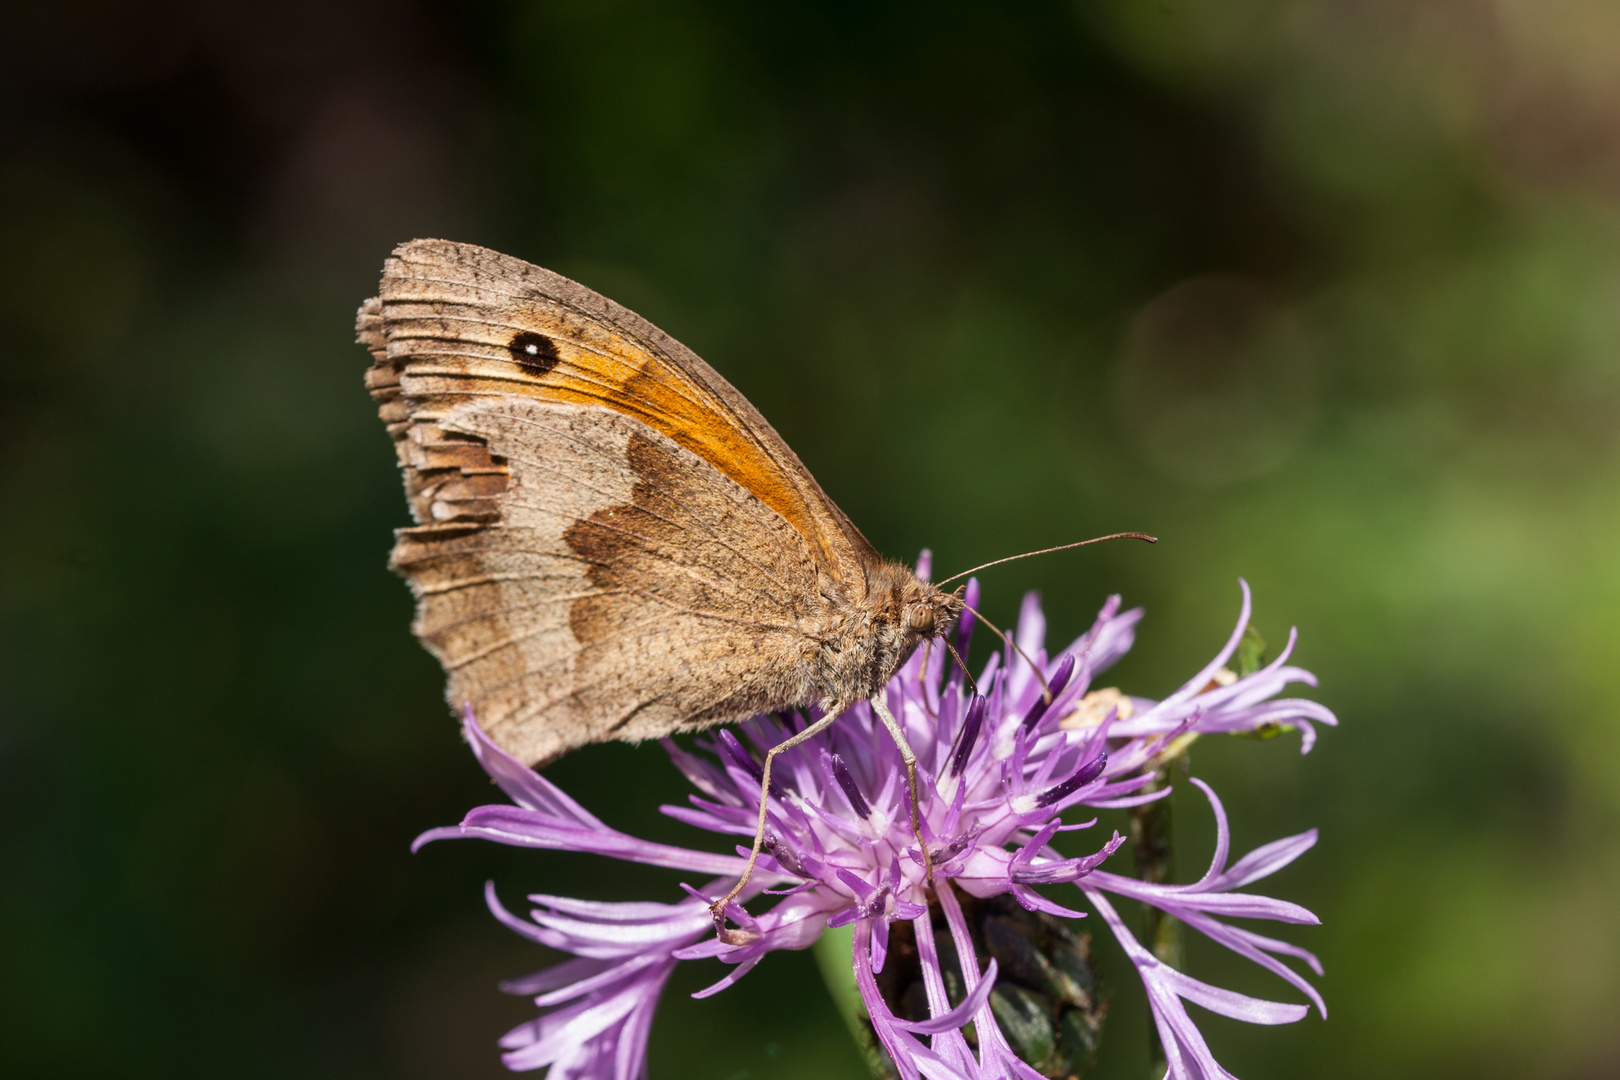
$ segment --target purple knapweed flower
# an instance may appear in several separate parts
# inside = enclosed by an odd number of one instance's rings
[[[996,653],[970,687],[942,648],[919,650],[887,685],[883,696],[918,757],[921,824],[933,865],[933,890],[911,824],[905,767],[890,737],[867,704],[856,705],[824,734],[779,757],[772,779],[764,855],[748,888],[726,911],[744,944],[717,939],[707,906],[737,879],[748,849],[725,855],[646,842],[611,829],[545,779],[496,748],[468,713],[465,733],[479,761],[515,804],[475,808],[459,826],[433,830],[418,838],[479,837],[513,845],[579,851],[686,871],[704,878],[670,903],[601,903],[537,895],[527,919],[508,912],[489,888],[488,903],[498,918],[526,937],[575,957],[503,988],[534,996],[543,1013],[503,1037],[504,1062],[513,1069],[551,1068],[550,1080],[638,1080],[645,1074],[647,1037],[657,1000],[674,966],[682,960],[716,957],[733,969],[698,998],[726,989],[774,949],[806,949],[829,927],[853,925],[851,966],[876,1039],[903,1080],[1038,1080],[1040,1073],[1017,1057],[990,1004],[998,964],[980,964],[961,898],[1011,897],[1029,911],[1060,919],[1084,917],[1040,890],[1076,884],[1125,949],[1143,980],[1174,1079],[1225,1076],[1182,1007],[1183,999],[1255,1024],[1298,1020],[1307,1007],[1263,1001],[1207,985],[1167,966],[1134,939],[1104,895],[1110,893],[1153,905],[1290,982],[1322,1010],[1317,992],[1274,954],[1298,956],[1320,975],[1316,959],[1302,949],[1227,925],[1217,915],[1314,924],[1312,914],[1290,902],[1234,891],[1286,865],[1314,843],[1314,831],[1267,845],[1226,868],[1228,827],[1215,793],[1197,781],[1217,812],[1217,851],[1210,872],[1191,886],[1150,884],[1097,869],[1123,842],[1117,831],[1084,857],[1066,858],[1049,845],[1058,832],[1088,829],[1097,819],[1064,822],[1088,809],[1133,807],[1166,796],[1168,789],[1150,790],[1155,760],[1174,741],[1196,733],[1300,729],[1308,750],[1314,721],[1336,721],[1316,702],[1275,697],[1289,682],[1315,683],[1310,673],[1284,665],[1295,638],[1277,661],[1240,679],[1226,669],[1246,629],[1251,601],[1246,583],[1236,632],[1209,665],[1162,702],[1092,688],[1093,678],[1129,650],[1142,609],[1123,611],[1111,596],[1089,631],[1052,658],[1043,649],[1044,617],[1033,593],[1024,602],[1015,638],[1029,661],[1008,650]],[[814,717],[765,715],[697,739],[690,752],[665,739],[670,758],[698,791],[687,806],[662,808],[670,816],[704,830],[752,840],[757,818],[762,755]],[[896,1016],[877,986],[896,920],[909,922],[927,993],[927,1019]],[[934,929],[936,911],[949,931],[960,980],[953,1002]],[[964,655],[974,621],[969,613],[954,634]],[[758,914],[742,906],[769,894],[774,902]]]

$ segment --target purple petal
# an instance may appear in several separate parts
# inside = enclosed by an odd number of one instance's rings
[[[1321,921],[1307,909],[1290,902],[1252,894],[1198,891],[1189,886],[1155,885],[1097,870],[1086,879],[1087,885],[1138,900],[1177,914],[1184,910],[1194,910],[1235,917],[1269,919],[1288,923],[1316,925]]]
[[[861,904],[868,904],[879,891],[879,887],[873,885],[846,869],[837,869],[836,876],[851,889]]]
[[[870,948],[873,973],[881,973],[886,959],[888,941],[889,937],[889,922],[885,919],[879,918],[874,920],[871,931],[871,944]]]
[[[694,910],[691,904],[673,905],[655,902],[608,902],[583,900],[540,894],[530,894],[527,899],[555,912],[607,922],[634,923],[664,923],[690,920]]]
[[[1046,622],[1040,603],[1040,592],[1032,591],[1025,594],[1013,638],[1023,653],[1034,659],[1043,647]],[[1021,654],[1009,658],[1011,685],[1008,690],[1015,698],[1020,697],[1034,682],[1034,671]]]
[[[1134,645],[1134,628],[1145,615],[1145,609],[1138,607],[1108,619],[1095,628],[1095,634],[1085,651],[1094,675],[1110,667],[1126,654]],[[1119,597],[1110,597],[1110,601],[1117,610]]]
[[[957,735],[958,742],[949,767],[949,775],[954,777],[961,775],[971,755],[979,736],[984,721],[986,701],[983,697],[975,694],[971,699],[963,725]]]
[[[680,748],[672,739],[663,738],[660,743],[677,769],[701,792],[715,798],[720,798],[723,791],[730,795],[729,786],[723,772],[707,760]]]
[[[544,943],[540,929],[506,909],[499,899],[492,881],[487,881],[485,889],[486,905],[498,921],[520,935],[534,941]]]
[[[979,606],[981,590],[977,578],[970,578],[964,589],[964,610],[959,618],[955,633],[955,649],[965,663],[967,658],[974,624],[973,610]],[[954,682],[962,678],[963,672],[958,668],[954,668],[949,682]]]
[[[1033,729],[1046,714],[1050,706],[1057,703],[1059,695],[1068,683],[1074,672],[1076,661],[1073,654],[1067,654],[1063,659],[1053,675],[1048,679],[1048,688],[1052,696],[1050,702],[1044,694],[1038,697],[1030,707],[1023,720],[1023,726],[1028,729]]]
[[[1081,788],[1098,778],[1106,768],[1108,759],[1106,752],[1102,752],[1095,758],[1078,766],[1072,775],[1058,784],[1039,794],[1035,801],[1037,807],[1051,807],[1072,795]]]
[[[1257,1025],[1276,1025],[1296,1022],[1309,1014],[1309,1008],[1302,1005],[1274,1002],[1215,987],[1192,978],[1164,964],[1159,975],[1179,996],[1223,1016]]]
[[[962,1003],[950,1011],[923,1021],[893,1021],[895,1026],[911,1033],[931,1036],[962,1027],[971,1022],[975,1013],[987,1003],[998,973],[997,962],[992,959],[978,986],[964,998]]]
[[[916,1080],[921,1075],[918,1060],[922,1048],[915,1038],[894,1026],[894,1018],[877,988],[871,961],[871,921],[863,918],[856,927],[852,941],[852,962],[858,990],[865,1005],[876,1037],[898,1070],[902,1080]]]
[[[1171,788],[1167,787],[1155,791],[1142,794],[1109,799],[1095,798],[1087,798],[1083,800],[1085,806],[1101,809],[1127,809],[1157,801],[1168,797],[1172,792]],[[1152,777],[1144,777],[1141,782],[1145,782]]]
[[[1320,993],[1303,977],[1273,956],[1267,955],[1266,949],[1298,956],[1310,963],[1318,975],[1322,974],[1319,961],[1307,951],[1283,942],[1263,937],[1240,928],[1229,926],[1200,912],[1187,911],[1182,913],[1183,921],[1220,944],[1284,979],[1307,996],[1315,1006],[1322,1017],[1326,1019],[1326,1007]]]
[[[508,754],[485,734],[468,702],[464,707],[463,730],[476,759],[507,795],[520,806],[571,820],[587,826],[601,826],[601,822],[558,788]]]
[[[1276,1024],[1296,1021],[1308,1014],[1308,1007],[1258,999],[1201,983],[1164,964],[1139,944],[1102,893],[1087,887],[1084,892],[1134,964],[1144,984],[1169,1065],[1168,1077],[1189,1078],[1213,1076],[1231,1077],[1212,1057],[1200,1032],[1187,1015],[1180,999],[1185,999],[1227,1016],[1257,1024]]]
[[[1044,1080],[1037,1073],[1013,1053],[990,1008],[986,1004],[974,1015],[974,1026],[979,1039],[981,1060],[984,1075],[1008,1074],[1028,1080]],[[956,949],[965,988],[970,995],[977,988],[979,976],[977,958],[965,917],[952,889],[946,884],[938,890],[937,895]]]
[[[562,1003],[623,981],[634,976],[644,968],[663,961],[663,956],[646,954],[628,958],[609,969],[591,977],[585,978],[537,997],[535,1004],[544,1007]]]
[[[1223,805],[1211,787],[1197,777],[1190,777],[1190,781],[1204,793],[1215,816],[1217,832],[1214,851],[1209,868],[1194,888],[1210,888],[1225,867],[1230,845],[1230,837],[1228,820]]]
[[[610,960],[587,958],[576,958],[552,966],[527,976],[503,981],[498,984],[502,992],[524,996],[541,993],[580,981],[612,967],[615,961]]]
[[[562,823],[540,812],[510,806],[492,805],[472,810],[459,827],[431,830],[419,837],[413,848],[435,839],[477,837],[510,845],[598,854],[624,860],[694,872],[735,876],[742,872],[746,861],[733,856],[718,855],[639,840],[600,825],[594,828]]]
[[[759,963],[765,954],[762,953],[740,963],[730,972],[717,982],[690,995],[695,999],[703,999],[714,995],[728,988],[747,974]]]
[[[949,1012],[950,1008],[934,935],[931,917],[924,914],[913,921],[922,972],[931,1016],[937,1017]],[[980,1074],[977,1061],[973,1056],[960,1030],[948,1030],[931,1037],[931,1048],[955,1068],[970,1075]]]
[[[640,992],[623,992],[596,1003],[586,1002],[584,1008],[572,1014],[566,1023],[523,1049],[502,1056],[510,1069],[528,1069],[551,1063],[561,1054],[591,1039],[620,1021],[641,1003],[645,990],[637,987]],[[669,961],[659,967],[664,976],[673,968],[675,962]],[[659,978],[654,995],[663,988]]]
[[[827,924],[828,928],[838,928],[855,922],[862,916],[859,906],[852,906],[841,910],[829,917]]]
[[[1229,869],[1208,884],[1209,888],[1223,891],[1238,888],[1270,875],[1288,865],[1314,846],[1318,838],[1318,830],[1311,829],[1300,834],[1274,841],[1255,849],[1243,857]]]
[[[1165,699],[1165,704],[1185,701],[1198,694],[1210,683],[1216,672],[1222,668],[1236,650],[1247,627],[1252,608],[1252,598],[1248,583],[1240,577],[1239,582],[1243,598],[1237,625],[1227,643],[1212,661],[1180,689]]]
[[[1087,918],[1086,913],[1062,906],[1048,899],[1029,887],[1021,884],[1013,884],[1011,891],[1014,897],[1027,911],[1038,911],[1064,918]]]
[[[854,813],[863,820],[871,817],[871,809],[841,756],[833,753],[830,757],[830,768],[840,788],[845,795]]]

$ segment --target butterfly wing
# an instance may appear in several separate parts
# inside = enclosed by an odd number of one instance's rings
[[[416,633],[447,668],[451,705],[471,704],[494,739],[524,761],[545,761],[588,741],[652,737],[802,701],[813,695],[812,662],[832,606],[861,602],[876,554],[757,411],[702,360],[639,317],[566,278],[485,249],[440,241],[417,241],[397,249],[385,268],[379,296],[361,308],[358,334],[375,358],[367,380],[395,442],[417,527],[401,530],[391,563],[406,576],[418,598]]]

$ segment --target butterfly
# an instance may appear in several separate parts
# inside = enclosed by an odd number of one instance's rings
[[[778,754],[824,730],[847,706],[869,700],[900,746],[910,775],[916,829],[916,766],[898,725],[876,695],[921,642],[945,635],[963,611],[962,594],[937,588],[900,563],[882,558],[755,408],[707,363],[644,319],[566,277],[484,248],[437,239],[402,244],[386,262],[377,296],[360,306],[356,335],[374,358],[365,380],[395,446],[415,526],[398,530],[390,565],[407,579],[417,601],[413,631],[446,670],[451,708],[470,708],[498,746],[536,766],[583,745],[609,740],[640,741],[814,703],[822,716],[769,752],[763,764],[759,827],[743,881],[713,908],[723,937],[725,906],[742,888],[762,848],[771,763]]]

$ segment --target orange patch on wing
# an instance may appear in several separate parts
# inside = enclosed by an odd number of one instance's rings
[[[407,375],[410,395],[440,396],[447,406],[477,396],[518,393],[552,403],[603,406],[646,424],[699,456],[776,511],[820,551],[824,565],[836,573],[848,571],[827,538],[839,535],[839,524],[816,511],[810,498],[724,403],[680,369],[624,338],[602,333],[595,325],[563,316],[553,323],[542,310],[531,313],[532,325],[519,328],[492,324],[441,302],[433,305],[437,332],[422,337],[445,343],[445,322],[459,323],[450,337],[460,348],[431,359],[418,353],[411,361]],[[543,333],[555,346],[559,360],[542,375],[526,369],[509,354],[510,343],[521,333]],[[411,320],[411,302],[395,300],[401,323]],[[465,347],[475,343],[484,347],[475,351]]]

